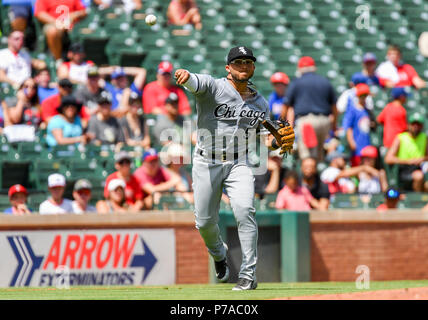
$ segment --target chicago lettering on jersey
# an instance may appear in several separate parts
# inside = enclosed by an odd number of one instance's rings
[[[249,123],[252,126],[256,124],[257,120],[263,120],[265,116],[266,112],[262,112],[249,108],[242,108],[238,115],[237,112],[236,108],[229,107],[227,104],[222,104],[217,106],[214,110],[214,114],[216,118],[227,119],[231,119],[239,117],[243,118],[243,117],[251,119]]]

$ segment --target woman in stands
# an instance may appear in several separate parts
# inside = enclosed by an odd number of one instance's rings
[[[151,142],[148,127],[146,123],[145,119],[142,113],[142,108],[141,97],[136,94],[135,92],[131,92],[129,100],[129,108],[127,113],[123,117],[119,119],[119,123],[122,129],[125,136],[125,141],[127,145],[132,146],[140,146],[145,149],[150,148]]]
[[[43,129],[47,126],[42,122],[41,115],[41,108],[38,93],[37,85],[33,78],[27,78],[21,85],[15,97],[6,98],[5,102],[8,106],[8,114],[10,122],[9,125],[23,124],[27,125],[34,126],[36,130],[40,127]]]
[[[168,23],[172,25],[182,26],[185,25],[194,25],[195,29],[199,30],[202,29],[201,16],[199,12],[198,8],[194,0],[171,0],[167,11]]]
[[[177,193],[183,197],[186,201],[190,203],[194,203],[192,188],[192,180],[191,176],[184,168],[184,149],[181,144],[171,143],[168,147],[166,158],[168,165],[168,169],[171,175],[178,177],[180,181],[171,191]]]
[[[126,202],[125,193],[125,189],[126,185],[124,181],[120,179],[114,179],[109,182],[108,187],[108,196],[106,200],[99,200],[96,205],[96,209],[98,213],[102,214],[115,213],[125,213],[129,211],[129,207]]]
[[[90,140],[90,136],[86,134],[83,134],[83,130],[80,116],[78,115],[83,105],[71,95],[63,97],[60,105],[57,110],[60,113],[50,119],[47,128],[47,135],[46,140],[48,145],[51,147],[58,145],[80,144],[79,143],[85,144]]]

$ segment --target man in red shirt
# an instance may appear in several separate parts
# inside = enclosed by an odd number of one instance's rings
[[[395,45],[391,45],[388,49],[387,54],[387,61],[383,62],[379,66],[376,70],[376,75],[379,77],[381,85],[388,88],[399,87],[413,86],[417,89],[426,88],[426,82],[420,78],[416,71],[411,65],[403,63],[401,60],[401,51],[399,47]]]
[[[397,134],[404,132],[407,128],[407,117],[406,110],[403,105],[406,101],[408,94],[404,88],[394,88],[391,90],[391,94],[393,101],[387,104],[380,114],[378,115],[377,120],[380,124],[384,125],[383,141],[383,145],[388,148],[390,148]]]
[[[46,34],[48,46],[52,54],[57,61],[61,59],[62,51],[62,38],[65,32],[72,29],[74,24],[86,16],[86,9],[81,0],[35,0],[34,16],[44,25],[43,29],[45,34]]]
[[[178,109],[180,115],[190,115],[191,110],[187,96],[182,89],[172,84],[172,76],[173,66],[170,62],[164,61],[158,65],[157,80],[147,84],[144,90],[142,99],[143,103],[144,113],[151,114],[165,114],[165,102],[171,92],[177,94],[179,100]]]
[[[155,149],[148,149],[143,155],[143,164],[134,172],[134,176],[139,183],[139,185],[144,192],[148,194],[153,195],[153,200],[156,205],[160,197],[161,192],[173,191],[180,182],[180,178],[176,175],[172,174],[165,168],[160,165],[159,158],[157,153]]]
[[[125,191],[125,195],[126,201],[133,211],[139,211],[145,208],[147,208],[146,203],[147,194],[144,194],[140,187],[140,185],[136,178],[132,175],[131,168],[131,159],[127,152],[122,151],[115,155],[115,168],[118,170],[107,177],[104,189],[104,196],[107,200],[109,191],[108,190],[109,182],[115,179],[122,179],[126,184]]]
[[[58,114],[57,108],[61,105],[61,99],[65,96],[72,95],[73,85],[68,79],[63,79],[58,82],[58,94],[55,94],[47,98],[42,102],[41,107],[41,113],[42,121],[48,123],[50,119],[54,116]],[[82,118],[85,127],[91,115],[87,112],[86,107],[83,107],[80,113],[80,117]]]

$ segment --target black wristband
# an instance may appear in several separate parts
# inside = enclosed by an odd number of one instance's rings
[[[277,143],[276,138],[274,138],[271,143],[272,148],[274,149],[278,149],[280,146],[277,145]]]

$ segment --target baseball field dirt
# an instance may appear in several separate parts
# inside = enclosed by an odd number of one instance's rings
[[[428,300],[428,287],[424,287],[422,288],[409,288],[390,290],[383,290],[363,292],[344,293],[336,294],[328,294],[314,295],[291,297],[273,299],[276,300]]]

